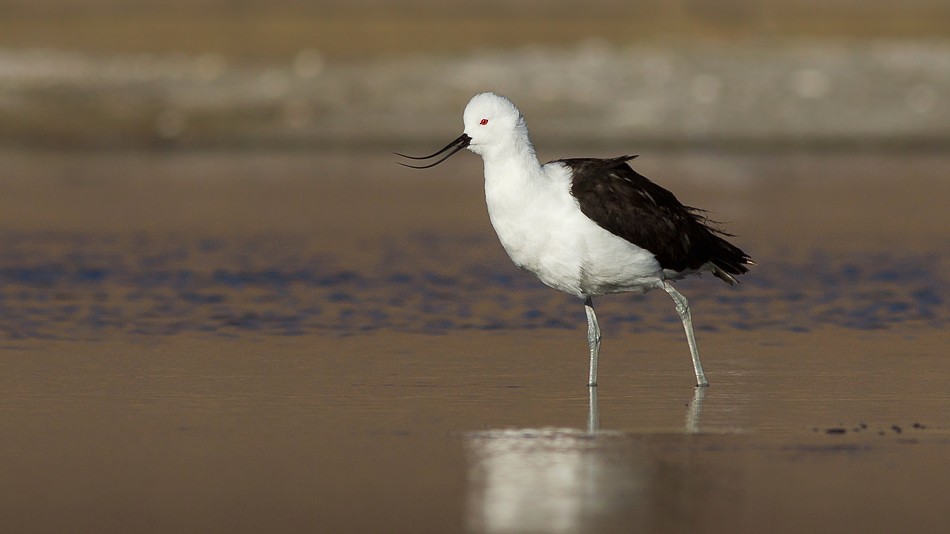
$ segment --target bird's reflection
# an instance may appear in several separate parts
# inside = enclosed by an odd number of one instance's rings
[[[602,519],[621,509],[625,518],[624,528],[634,532],[638,521],[649,522],[650,488],[655,482],[656,470],[643,439],[626,439],[624,433],[601,430],[597,388],[589,388],[589,408],[586,430],[565,428],[491,430],[469,434],[466,441],[468,451],[469,481],[467,522],[470,530],[478,532],[571,532],[588,531]],[[684,435],[699,432],[702,407],[706,388],[696,388],[685,417]]]
[[[690,434],[694,434],[699,432],[699,427],[703,404],[707,388],[703,387],[695,387],[692,401],[689,405],[686,415],[685,433]],[[589,400],[588,423],[587,428],[589,434],[594,434],[600,431],[600,419],[599,412],[598,391],[598,387],[589,387]]]

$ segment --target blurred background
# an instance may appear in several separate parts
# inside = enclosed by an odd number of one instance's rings
[[[430,172],[397,167],[392,152],[430,153],[460,133],[462,109],[473,94],[490,89],[512,98],[526,115],[540,158],[641,154],[634,166],[690,204],[706,208],[762,266],[747,277],[756,297],[729,298],[714,284],[683,281],[693,303],[717,309],[720,326],[806,329],[831,323],[869,328],[906,320],[936,321],[946,296],[950,125],[950,3],[938,0],[632,1],[609,0],[567,1],[177,0],[0,0],[0,286],[7,288],[6,327],[14,336],[53,336],[78,333],[267,330],[281,332],[456,329],[583,326],[574,301],[548,290],[509,264],[485,216],[480,160],[468,153]],[[628,310],[629,299],[605,299],[607,327],[653,330]],[[661,294],[665,326],[678,333],[680,323]],[[841,281],[857,281],[851,291],[839,292]],[[497,298],[486,310],[488,287]]]
[[[538,145],[587,144],[747,147],[803,146],[946,147],[950,133],[950,3],[939,0],[772,0],[693,0],[483,1],[477,2],[346,0],[171,0],[160,2],[125,0],[0,0],[0,144],[7,147],[225,147],[425,147],[456,135],[462,107],[473,93],[491,89],[512,97],[527,115]]]

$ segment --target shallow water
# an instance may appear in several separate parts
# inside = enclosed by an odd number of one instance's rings
[[[942,505],[947,486],[948,412],[946,334],[931,331],[869,334],[837,329],[822,334],[741,332],[705,333],[700,337],[712,386],[704,392],[694,390],[685,344],[677,336],[658,334],[616,335],[605,344],[596,414],[591,418],[583,354],[583,331],[463,332],[440,336],[383,332],[331,341],[321,336],[245,336],[235,339],[181,335],[120,341],[7,343],[2,361],[3,524],[14,531],[93,530],[258,531],[262,529],[353,531],[628,531],[631,524],[646,530],[756,531],[763,527],[790,532],[812,529],[939,532],[950,519]]]
[[[81,154],[0,153],[9,177],[0,186],[0,312],[4,337],[0,351],[0,531],[321,531],[472,532],[783,531],[943,532],[950,524],[943,498],[950,489],[950,361],[945,356],[948,340],[947,158],[925,154],[879,157],[862,154],[657,154],[637,168],[673,189],[682,200],[711,209],[759,264],[736,289],[708,277],[678,284],[690,300],[710,389],[695,390],[686,345],[671,302],[664,294],[606,297],[596,301],[605,336],[597,397],[587,389],[583,308],[578,301],[549,290],[511,266],[490,230],[484,210],[477,162],[465,158],[438,174],[413,174],[394,168],[388,155],[283,153]]]

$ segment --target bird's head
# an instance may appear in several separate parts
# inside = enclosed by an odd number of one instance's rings
[[[431,159],[448,151],[448,154],[433,163],[417,166],[400,163],[402,165],[414,168],[427,168],[436,166],[464,148],[484,157],[507,150],[518,149],[523,145],[530,147],[525,119],[516,106],[508,98],[488,92],[475,95],[469,102],[463,113],[464,133],[456,139],[437,152],[427,156],[418,157],[396,154],[410,159],[421,160]]]
[[[482,93],[473,97],[466,107],[463,115],[464,133],[470,138],[468,149],[479,155],[487,155],[494,151],[510,147],[527,137],[527,131],[524,117],[515,105],[508,98],[492,93]]]

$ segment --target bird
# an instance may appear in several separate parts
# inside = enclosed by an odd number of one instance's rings
[[[525,117],[510,99],[489,91],[473,96],[463,111],[464,133],[437,152],[426,156],[395,155],[421,163],[397,162],[406,167],[421,169],[433,168],[465,148],[483,158],[486,202],[490,221],[505,251],[516,266],[537,276],[545,285],[583,300],[588,324],[587,337],[590,360],[588,387],[598,386],[598,362],[602,336],[592,298],[615,293],[643,293],[661,288],[672,298],[686,335],[698,388],[708,386],[696,343],[688,301],[670,282],[707,272],[731,285],[738,284],[736,276],[747,273],[755,261],[725,238],[734,237],[709,219],[706,211],[681,204],[674,194],[635,171],[630,165],[633,155],[605,158],[564,158],[541,164],[531,141]]]

